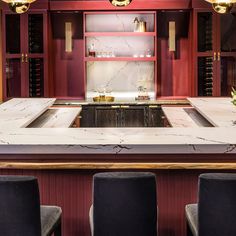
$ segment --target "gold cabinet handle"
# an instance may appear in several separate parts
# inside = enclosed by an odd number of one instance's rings
[[[25,54],[25,62],[28,63],[28,54]]]
[[[123,106],[120,107],[124,109],[131,107],[127,105],[123,105]]]
[[[149,105],[149,108],[158,108],[158,106],[156,105]]]
[[[24,58],[24,54],[22,52],[21,57],[21,62],[24,63],[25,62]]]
[[[120,106],[114,106],[116,105],[110,107],[114,109],[120,108]]]
[[[216,52],[214,52],[214,56],[213,60],[216,61]]]
[[[222,53],[218,52],[218,61],[222,60],[221,59],[221,54]]]

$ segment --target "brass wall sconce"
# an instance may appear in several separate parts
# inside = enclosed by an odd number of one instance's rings
[[[176,28],[175,21],[170,21],[169,24],[169,51],[175,52],[176,50]]]
[[[119,7],[124,7],[128,5],[133,1],[131,0],[109,0],[112,5]]]
[[[65,22],[65,52],[72,52],[72,22]]]
[[[235,2],[236,4],[236,0],[204,0],[212,4],[213,9],[218,13],[221,14],[225,14],[230,12],[234,4]]]
[[[2,0],[2,1],[7,3],[8,5],[10,10],[15,13],[20,14],[27,12],[29,8],[31,3],[37,0]]]

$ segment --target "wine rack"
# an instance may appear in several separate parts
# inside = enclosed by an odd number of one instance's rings
[[[29,53],[43,53],[43,15],[41,14],[30,14],[28,18],[28,28],[29,40],[28,39],[29,46],[28,44],[29,49]]]
[[[212,24],[212,13],[207,12],[203,12],[198,14],[198,52],[203,52],[212,51],[213,47],[213,40],[212,35],[213,31]]]
[[[29,97],[43,97],[44,95],[44,79],[43,81],[44,75],[44,63],[42,58],[30,58],[29,61]]]
[[[3,96],[5,100],[16,97],[41,97],[48,96],[48,88],[44,86],[49,84],[47,83],[48,77],[48,45],[46,41],[47,37],[47,23],[48,15],[46,11],[42,10],[38,11],[30,11],[24,14],[13,14],[8,11],[4,11],[2,15],[3,17],[3,42],[3,63],[4,61],[3,70],[3,78],[4,82],[3,87]]]
[[[198,95],[201,96],[213,96],[213,58],[211,57],[199,57],[198,60]]]

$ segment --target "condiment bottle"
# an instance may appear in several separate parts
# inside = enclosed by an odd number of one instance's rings
[[[95,57],[96,56],[95,47],[93,43],[92,43],[88,50],[89,57]]]
[[[138,17],[135,17],[134,22],[134,32],[139,32],[139,22]]]

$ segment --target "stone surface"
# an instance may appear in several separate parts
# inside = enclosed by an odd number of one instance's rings
[[[211,123],[215,126],[218,127],[236,127],[236,106],[233,105],[231,101],[233,100],[230,98],[188,98],[189,101],[194,108]]]
[[[82,109],[80,108],[71,107],[67,108],[63,107],[64,108],[51,108],[49,109],[42,115],[28,126],[28,128],[68,128],[72,125],[76,118],[78,116]]]
[[[21,104],[21,111],[14,109],[14,102],[17,109],[19,100],[15,99],[0,106],[0,118],[4,114],[9,116],[1,119],[0,134],[0,153],[5,154],[18,154],[37,153],[41,154],[48,153],[55,153],[94,154],[98,153],[111,154],[172,154],[184,154],[188,153],[192,154],[223,153],[236,153],[236,127],[231,122],[231,126],[225,127],[203,128],[199,127],[193,128],[69,128],[56,128],[52,129],[48,128],[35,129],[21,128],[32,119],[36,104],[32,104],[26,99],[25,103]],[[214,115],[214,108],[217,112],[222,108],[227,114],[221,113],[221,125],[229,124],[230,114],[228,117],[227,113],[234,113],[235,106],[231,106],[230,99],[223,99],[219,102],[210,99],[208,104],[206,99],[202,102],[200,98],[195,100],[189,99],[197,107],[196,103],[199,102],[198,110],[206,117],[209,116],[215,124],[219,124],[219,114]],[[44,99],[38,103],[42,105],[41,110],[47,109]],[[13,118],[15,113],[22,122],[18,123]],[[53,100],[47,100],[49,107]],[[38,107],[37,114],[42,113]],[[224,110],[225,103],[228,109]],[[29,117],[24,116],[29,113]],[[9,109],[9,113],[5,112]]]

